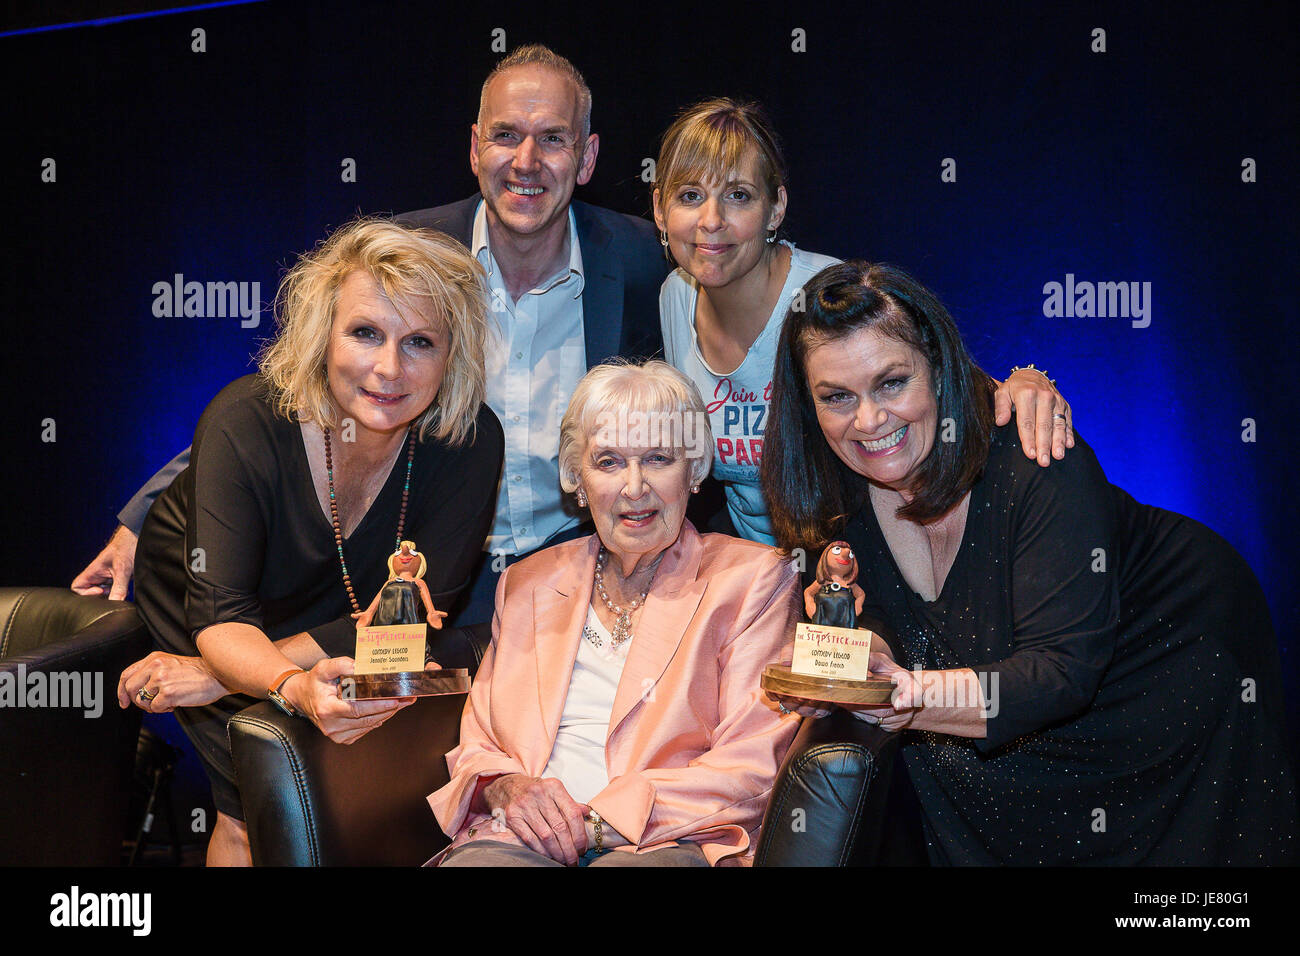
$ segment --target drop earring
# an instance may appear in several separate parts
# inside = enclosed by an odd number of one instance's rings
[[[666,261],[671,265],[676,264],[671,251],[666,230],[661,230],[660,236],[659,240],[663,249],[663,254]]]

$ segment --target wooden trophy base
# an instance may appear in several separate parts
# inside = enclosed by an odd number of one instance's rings
[[[470,690],[471,680],[467,668],[444,668],[436,671],[416,671],[370,674],[357,674],[353,676],[352,699],[361,700],[465,694]]]
[[[874,678],[860,681],[811,676],[793,673],[788,665],[773,664],[766,667],[761,678],[761,687],[770,693],[816,701],[843,704],[889,705],[894,686],[890,679]]]

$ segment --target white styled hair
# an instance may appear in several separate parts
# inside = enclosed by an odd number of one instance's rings
[[[560,483],[563,491],[571,493],[578,489],[582,458],[592,433],[604,423],[614,421],[626,426],[631,418],[631,431],[650,436],[649,444],[655,446],[671,445],[686,450],[691,460],[691,481],[696,484],[708,475],[713,461],[713,438],[708,414],[698,387],[680,371],[662,360],[650,360],[642,363],[614,360],[590,369],[577,386],[562,421],[559,454]],[[672,423],[671,442],[658,441],[668,424]]]

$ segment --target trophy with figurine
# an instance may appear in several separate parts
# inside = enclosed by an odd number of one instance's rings
[[[819,560],[815,581],[804,590],[804,610],[810,621],[797,623],[792,665],[773,664],[765,668],[761,681],[762,688],[774,694],[821,702],[876,705],[890,703],[893,687],[892,680],[872,677],[868,665],[874,632],[857,626],[857,616],[862,612],[866,592],[855,582],[859,573],[856,558],[848,543],[836,540],[826,547]]]
[[[427,654],[427,625],[440,631],[446,612],[435,609],[424,577],[428,563],[412,541],[403,541],[388,560],[389,578],[366,610],[353,615],[357,622],[355,665],[351,696],[356,699],[367,699],[430,696],[467,693],[470,687],[469,670],[462,668],[442,668]]]

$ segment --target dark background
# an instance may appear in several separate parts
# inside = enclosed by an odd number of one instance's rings
[[[271,329],[269,305],[285,263],[358,212],[400,211],[458,200],[476,189],[466,159],[480,83],[495,62],[491,31],[504,28],[509,47],[542,41],[573,60],[591,84],[601,148],[594,179],[577,197],[637,215],[649,212],[642,165],[677,109],[708,94],[760,99],[784,136],[790,170],[788,236],[813,252],[896,262],[938,292],[955,314],[978,361],[997,377],[1028,361],[1050,370],[1073,405],[1076,424],[1113,480],[1141,501],[1195,516],[1228,539],[1260,575],[1280,635],[1293,735],[1300,720],[1295,486],[1297,205],[1296,14],[1285,4],[968,4],[923,2],[850,4],[645,4],[620,11],[593,4],[299,4],[264,1],[49,31],[0,33],[7,253],[3,258],[3,548],[0,583],[65,585],[104,543],[119,505],[188,439],[205,404],[226,382],[250,369],[249,356]],[[178,273],[197,281],[259,281],[266,306],[258,329],[241,329],[238,319],[154,318],[152,285]],[[1125,318],[1044,318],[1044,283],[1077,280],[1152,282],[1152,325],[1138,330]],[[6,31],[87,18],[105,4],[7,12]],[[940,182],[943,158],[957,160],[957,183]],[[342,158],[356,159],[357,182],[340,182]],[[57,182],[40,182],[43,158],[57,160]],[[1094,27],[1106,29],[1106,53],[1090,52]],[[1256,160],[1258,182],[1242,182],[1242,158]],[[192,29],[206,30],[206,53],[191,52]],[[792,30],[806,30],[806,52],[792,52]],[[55,419],[57,441],[41,441],[44,419]],[[1245,418],[1254,419],[1257,441],[1241,441]]]

